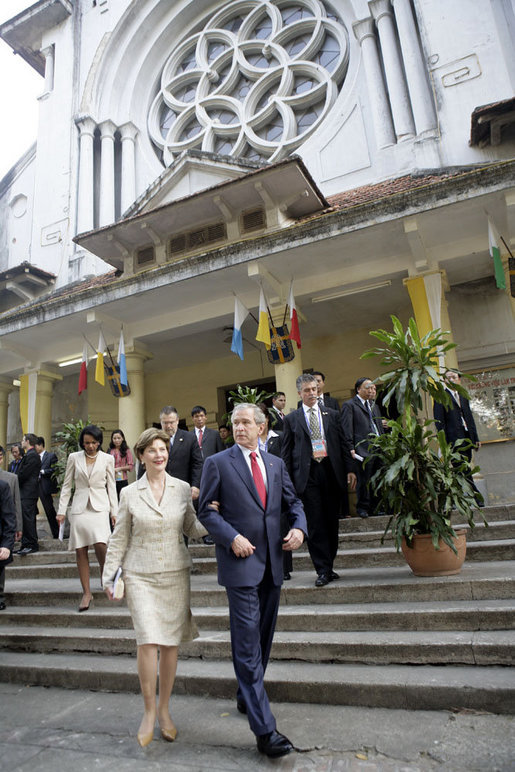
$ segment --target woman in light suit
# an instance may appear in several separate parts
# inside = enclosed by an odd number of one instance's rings
[[[93,544],[102,574],[104,565],[108,539],[110,535],[110,518],[114,525],[116,517],[117,497],[114,473],[114,458],[100,449],[103,438],[103,432],[95,425],[89,425],[82,430],[79,440],[79,445],[83,450],[69,454],[64,480],[59,501],[57,519],[60,525],[64,520],[74,485],[73,500],[69,516],[70,524],[69,550],[75,549],[77,563],[83,594],[78,611],[82,612],[88,609],[92,600],[88,554],[88,547]]]
[[[122,566],[127,600],[136,634],[138,671],[145,711],[137,735],[139,745],[146,746],[153,738],[156,715],[156,689],[159,648],[159,693],[157,715],[162,737],[171,743],[178,733],[169,713],[169,702],[175,677],[179,644],[195,638],[199,635],[190,611],[190,580],[191,558],[184,540],[184,534],[189,537],[202,537],[208,533],[196,518],[192,502],[190,485],[169,475],[165,471],[168,459],[169,435],[161,430],[152,428],[142,433],[135,446],[136,457],[145,465],[146,473],[137,481],[122,490],[116,526],[109,542],[103,576],[105,593],[113,600],[113,580],[118,568]]]

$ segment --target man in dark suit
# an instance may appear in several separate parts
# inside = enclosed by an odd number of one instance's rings
[[[43,506],[53,538],[57,540],[59,533],[59,527],[56,517],[57,517],[53,502],[52,494],[57,493],[57,483],[54,476],[55,466],[57,459],[56,453],[45,451],[45,439],[40,436],[35,446],[36,451],[39,455],[41,460],[41,468],[39,478],[39,497]]]
[[[22,458],[24,454],[21,444],[16,443],[11,446],[11,450],[12,460],[8,466],[8,471],[16,474],[21,463]]]
[[[38,437],[32,433],[24,434],[21,445],[25,453],[17,472],[20,489],[20,496],[21,500],[23,528],[21,546],[17,553],[23,556],[39,551],[36,520],[38,511],[37,504],[39,494],[39,476],[41,465],[41,460],[35,449],[35,445]]]
[[[272,398],[272,407],[270,408],[271,418],[271,427],[274,431],[283,432],[283,424],[285,415],[284,411],[286,407],[286,396],[284,392],[278,391]]]
[[[303,374],[297,378],[297,389],[302,403],[301,407],[285,417],[282,447],[282,456],[296,490],[304,505],[308,526],[308,549],[317,574],[315,585],[321,587],[339,578],[332,568],[338,547],[339,513],[342,499],[347,494],[347,486],[353,489],[356,483],[353,461],[345,445],[339,415],[336,411],[319,407],[317,383],[313,375]]]
[[[206,426],[206,409],[202,406],[198,405],[192,408],[191,414],[195,428],[192,430],[195,434],[203,459],[220,452],[225,449],[224,445],[220,436],[219,432]]]
[[[377,456],[370,458],[369,440],[372,435],[384,434],[383,420],[379,408],[374,402],[375,388],[370,378],[362,377],[355,382],[355,396],[342,405],[341,417],[344,436],[351,449],[351,454],[357,463],[358,482],[357,487],[357,513],[361,518],[366,518],[375,512],[377,505],[377,499],[370,485],[371,478],[378,468],[380,463]]]
[[[5,566],[13,561],[12,554],[14,544],[16,527],[16,514],[8,483],[4,480],[0,480],[0,610],[4,610],[6,606],[5,600],[3,595],[5,583]]]
[[[0,480],[8,483],[12,499],[14,504],[16,516],[16,527],[15,540],[17,541],[21,539],[22,531],[22,514],[20,494],[18,476],[14,473],[4,471],[1,467],[3,464],[5,456],[5,449],[0,445]]]
[[[451,397],[451,407],[447,409],[440,403],[435,401],[433,411],[437,431],[443,430],[448,443],[453,444],[459,440],[469,439],[473,445],[459,451],[466,459],[470,463],[472,459],[472,450],[479,450],[480,446],[479,437],[468,399],[458,394],[456,390],[448,386],[447,390]],[[452,384],[460,384],[460,378],[457,372],[447,371],[444,378]],[[467,477],[476,492],[476,498],[479,506],[484,506],[483,496],[473,483],[472,475],[468,473]]]
[[[238,684],[237,707],[240,712],[247,713],[250,727],[256,736],[258,750],[268,756],[275,757],[289,753],[293,747],[287,738],[276,730],[276,724],[264,686],[264,675],[268,660],[277,616],[283,573],[282,551],[297,549],[303,542],[306,526],[304,512],[281,459],[259,450],[258,439],[260,428],[266,419],[257,405],[239,404],[233,409],[232,420],[235,445],[229,449],[206,459],[202,479],[198,517],[215,540],[219,583],[226,588],[229,606],[233,662]],[[281,511],[286,513],[290,528],[285,537],[281,538]]]
[[[170,436],[169,456],[166,468],[167,473],[188,483],[191,487],[192,500],[198,499],[200,487],[200,480],[202,472],[203,460],[197,441],[193,433],[178,428],[179,416],[175,407],[165,405],[160,412],[160,421],[162,429]],[[137,477],[141,477],[145,470],[144,465],[140,464]]]
[[[339,404],[337,400],[329,395],[324,393],[325,383],[325,375],[319,371],[315,371],[309,375],[311,375],[315,378],[317,385],[317,393],[318,403],[320,407],[327,407],[337,411],[339,411]],[[302,404],[302,400],[299,400],[296,407],[300,408]]]

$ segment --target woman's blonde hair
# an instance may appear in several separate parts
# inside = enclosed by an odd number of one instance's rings
[[[165,444],[168,452],[169,451],[170,439],[168,434],[161,429],[151,427],[151,428],[144,430],[138,439],[134,447],[134,451],[138,459],[141,460],[141,457],[145,449],[149,446],[157,439],[162,440]]]

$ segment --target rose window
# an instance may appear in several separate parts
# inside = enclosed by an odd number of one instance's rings
[[[291,153],[309,137],[325,118],[335,101],[346,74],[348,59],[348,37],[344,25],[322,0],[235,0],[210,17],[201,29],[181,42],[167,60],[161,73],[159,90],[150,108],[148,122],[150,137],[163,164],[168,167],[180,151],[192,148],[256,160],[277,160]]]

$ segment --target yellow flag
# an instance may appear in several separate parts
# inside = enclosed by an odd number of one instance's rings
[[[258,328],[256,336],[256,340],[264,343],[268,351],[271,347],[270,329],[266,302],[262,287],[260,290],[259,312],[258,321]]]
[[[106,347],[105,341],[101,330],[99,336],[99,341],[97,351],[97,357],[95,373],[95,381],[103,386],[105,385],[104,362],[104,358],[103,354]]]

